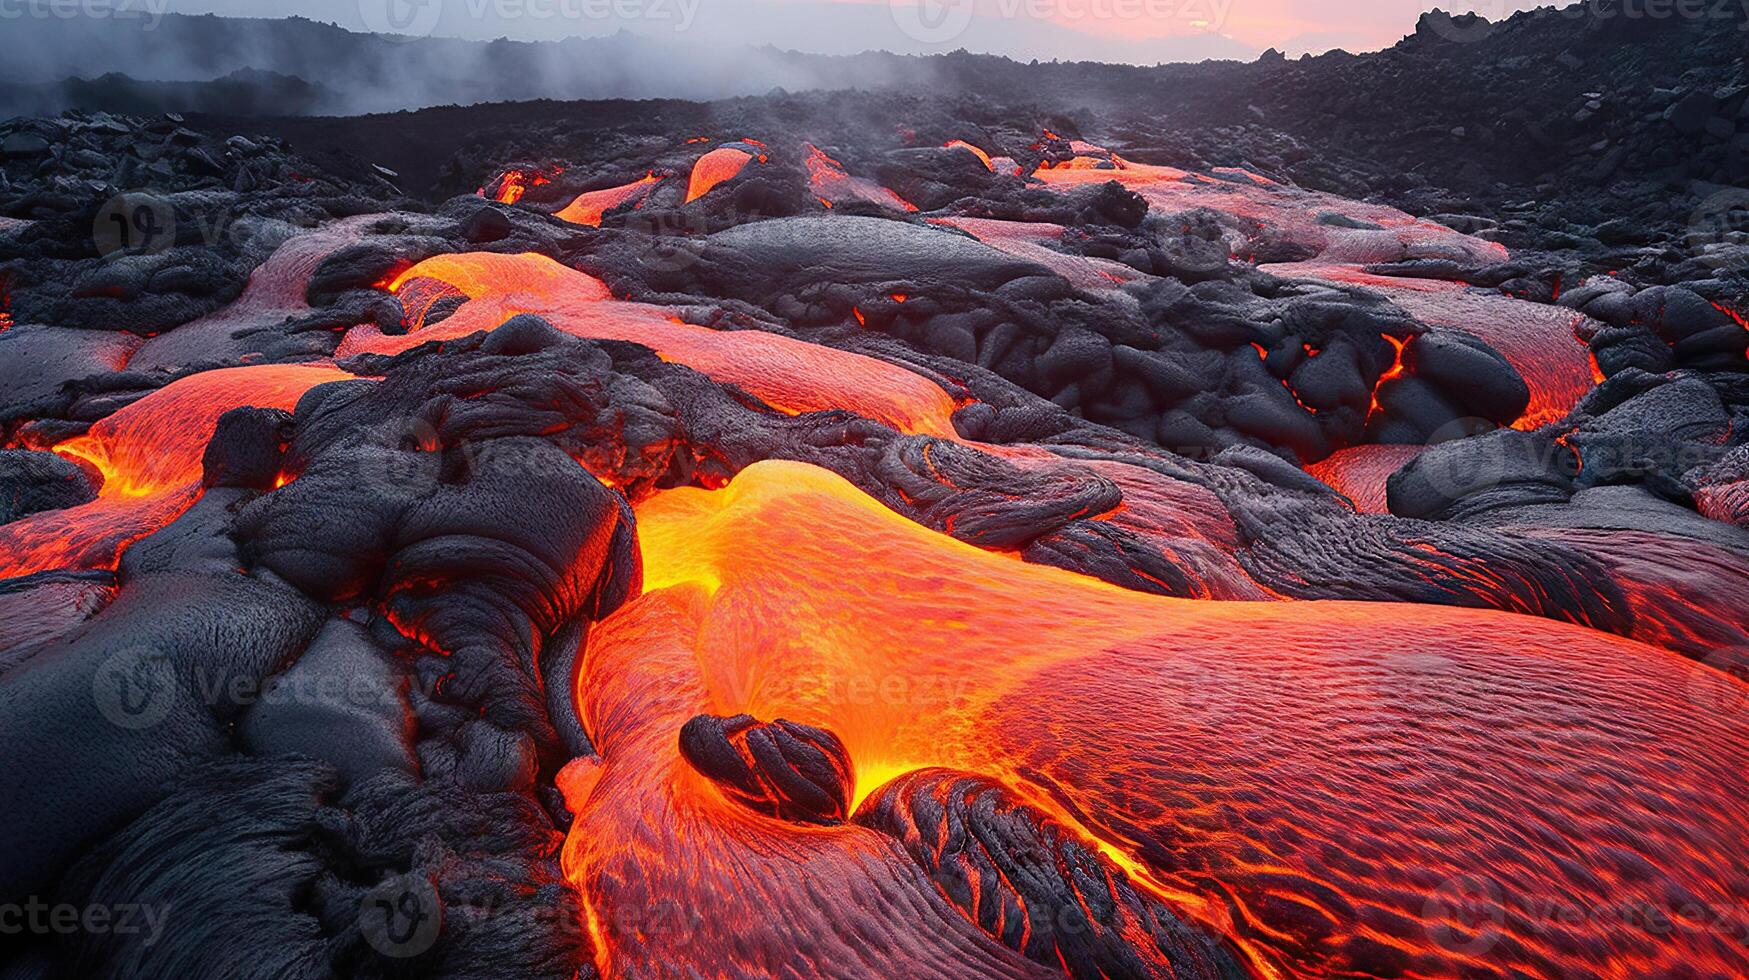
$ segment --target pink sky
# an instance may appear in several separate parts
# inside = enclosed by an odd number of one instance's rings
[[[959,47],[1022,58],[1151,62],[1221,57],[1249,58],[1272,46],[1294,55],[1340,47],[1357,52],[1385,48],[1412,31],[1420,12],[1438,4],[1455,11],[1474,10],[1494,20],[1533,4],[1518,0],[712,0],[142,0],[147,3],[170,3],[173,11],[265,17],[299,14],[358,30],[385,30],[383,12],[391,6],[419,8],[430,14],[420,33],[479,39],[551,40],[573,36],[601,36],[627,30],[656,37],[721,46],[752,44],[829,54],[884,50],[906,53],[938,53]],[[906,31],[900,22],[920,4],[931,5],[933,23],[958,14],[960,29],[950,32]]]
[[[1438,3],[1427,0],[933,0],[946,5],[969,2],[980,17],[1043,20],[1081,34],[1113,40],[1137,41],[1215,32],[1256,48],[1279,47],[1320,50],[1337,45],[1358,51],[1387,47],[1412,31],[1421,12],[1436,6],[1453,11],[1473,10],[1495,20],[1537,4],[1518,0],[1447,0]],[[932,0],[822,0],[826,3],[889,6],[893,3],[928,3]],[[813,3],[821,0],[772,0],[776,3]],[[1307,45],[1313,38],[1327,41]]]

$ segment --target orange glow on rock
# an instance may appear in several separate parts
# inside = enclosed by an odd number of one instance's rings
[[[839,162],[812,144],[807,144],[804,164],[809,174],[811,188],[820,201],[829,208],[847,201],[861,201],[897,211],[914,212],[919,209],[889,189],[869,179],[850,176]]]
[[[1340,450],[1324,460],[1305,466],[1307,472],[1347,496],[1360,513],[1384,514],[1389,512],[1386,502],[1386,482],[1391,475],[1421,453],[1425,447],[1417,445],[1362,445]]]
[[[1524,379],[1532,394],[1529,406],[1513,427],[1531,429],[1563,418],[1594,383],[1586,344],[1574,336],[1581,318],[1568,309],[1523,300],[1456,282],[1387,276],[1367,271],[1367,266],[1420,258],[1458,259],[1480,266],[1508,259],[1507,248],[1382,205],[1357,202],[1286,186],[1245,170],[1217,170],[1220,180],[1174,168],[1133,163],[1092,144],[1073,142],[1074,160],[1042,168],[1034,175],[1048,186],[1067,187],[1116,181],[1145,198],[1152,209],[1169,215],[1204,207],[1255,221],[1273,234],[1309,248],[1316,257],[1303,261],[1262,266],[1275,275],[1315,279],[1378,291],[1426,325],[1466,331],[1499,351]],[[1330,213],[1351,219],[1354,228],[1319,220]],[[1246,257],[1247,242],[1232,240],[1235,255]]]
[[[265,365],[219,369],[190,375],[147,395],[95,424],[88,433],[54,446],[55,453],[93,465],[105,478],[96,501],[75,507],[33,514],[0,527],[0,578],[52,569],[96,569],[112,567],[123,546],[172,521],[198,497],[204,451],[220,416],[235,407],[252,406],[292,409],[305,391],[317,384],[354,377],[329,365]]]
[[[688,203],[696,200],[721,184],[735,178],[754,158],[753,154],[733,147],[720,147],[705,154],[695,163],[690,177],[686,199]]]
[[[556,215],[560,219],[577,224],[598,228],[606,212],[635,201],[637,207],[664,178],[651,173],[639,180],[615,187],[582,193]]]
[[[1369,419],[1375,413],[1381,410],[1378,394],[1380,388],[1389,381],[1403,376],[1405,372],[1404,353],[1409,339],[1381,334],[1382,338],[1391,344],[1394,349],[1394,359],[1392,365],[1383,372],[1374,386],[1368,415]]]
[[[1749,319],[1743,314],[1734,309],[1729,307],[1722,303],[1714,302],[1712,305],[1730,318],[1747,332],[1749,332]],[[1745,357],[1749,359],[1749,346],[1745,347]]]
[[[985,168],[994,172],[995,168],[988,153],[975,145],[963,140],[954,139],[943,145],[947,148],[956,148],[966,150],[974,154],[981,161]]]
[[[339,347],[338,358],[361,353],[395,353],[428,341],[463,337],[480,330],[492,330],[514,316],[526,313],[541,315],[559,329],[580,337],[628,341],[645,345],[667,359],[687,365],[718,380],[737,384],[777,409],[793,414],[838,408],[854,411],[908,433],[958,438],[950,418],[956,406],[945,391],[920,375],[880,360],[761,331],[719,331],[678,321],[673,309],[615,300],[601,280],[537,254],[462,253],[438,256],[420,263],[401,276],[394,288],[403,296],[422,280],[440,283],[470,300],[441,322],[398,336],[384,334],[372,324],[353,328]]]
[[[563,173],[563,167],[555,167],[548,170],[531,169],[527,170],[509,170],[498,178],[498,189],[493,198],[499,203],[506,204],[517,204],[526,194],[530,188],[549,184],[553,178]],[[486,196],[484,187],[480,192],[481,196]]]
[[[933,764],[993,777],[1091,839],[1161,898],[1234,941],[1261,976],[1741,976],[1749,955],[1728,928],[1645,931],[1620,916],[1677,901],[1732,916],[1749,890],[1749,875],[1731,845],[1748,834],[1749,718],[1705,709],[1693,685],[1742,683],[1662,650],[1548,621],[1487,611],[1405,604],[1207,602],[1150,597],[966,545],[905,521],[830,472],[771,461],[749,467],[723,491],[669,490],[637,509],[648,591],[590,633],[576,692],[601,757],[599,772],[575,781],[563,864],[599,923],[608,977],[664,972],[749,976],[795,970],[796,936],[808,936],[807,954],[839,966],[876,956],[896,975],[951,975],[962,933],[923,896],[912,896],[890,847],[861,827],[804,827],[749,812],[680,760],[675,733],[695,713],[789,719],[837,734],[855,765],[857,801],[882,779]],[[668,924],[648,918],[658,909],[711,911]],[[857,950],[849,948],[842,915],[854,915]]]

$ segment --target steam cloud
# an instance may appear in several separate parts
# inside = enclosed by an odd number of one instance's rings
[[[635,0],[643,16],[634,26],[590,15],[587,0],[428,0],[424,6],[398,0],[322,4],[318,17],[381,31],[364,34],[306,18],[270,20],[176,13],[172,0],[92,0],[71,4],[37,0],[0,0],[0,24],[8,38],[8,57],[0,69],[0,115],[44,114],[93,102],[299,114],[348,115],[441,105],[529,99],[636,98],[715,99],[793,90],[928,86],[936,63],[922,56],[956,47],[1091,60],[1152,62],[1250,57],[1254,50],[1213,33],[1136,43],[1097,38],[1031,16],[977,16],[962,33],[941,41],[907,36],[886,4],[762,4],[741,0],[700,5],[697,0]],[[497,25],[516,31],[582,34],[562,40],[461,40]],[[773,40],[817,53],[801,54],[771,46]],[[217,79],[229,88],[201,90]]]

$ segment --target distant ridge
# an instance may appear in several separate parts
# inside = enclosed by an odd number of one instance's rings
[[[445,105],[547,99],[673,98],[703,100],[765,94],[772,90],[928,88],[941,84],[940,63],[947,57],[978,58],[980,64],[1012,69],[1027,63],[985,55],[807,54],[765,46],[713,46],[699,33],[664,38],[632,33],[557,41],[475,41],[436,37],[408,38],[361,33],[299,17],[278,20],[167,14],[148,31],[141,20],[22,18],[7,21],[7,59],[0,63],[0,115],[39,115],[69,109],[224,111],[252,114],[235,100],[272,114],[273,99],[288,99],[278,115],[351,115]],[[1251,49],[1211,34],[1195,48],[1248,57]],[[1162,55],[1187,49],[1162,41]],[[265,91],[245,93],[252,81]],[[238,71],[267,73],[251,79]]]

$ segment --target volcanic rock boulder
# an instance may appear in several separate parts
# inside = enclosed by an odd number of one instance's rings
[[[847,818],[854,773],[842,743],[828,731],[779,719],[766,725],[745,714],[728,719],[703,714],[689,721],[680,731],[680,752],[690,763],[748,808],[780,819],[823,824],[840,824]]]
[[[49,453],[15,450],[0,450],[0,525],[30,514],[80,505],[94,499],[102,477],[63,457]]]
[[[927,769],[907,774],[881,788],[858,808],[856,823],[894,835],[954,904],[996,940],[1040,963],[1059,965],[1071,977],[1241,978],[1247,973],[1228,950],[1181,919],[1156,898],[1138,889],[1124,872],[1059,821],[1019,801],[1000,784],[969,774]]]

